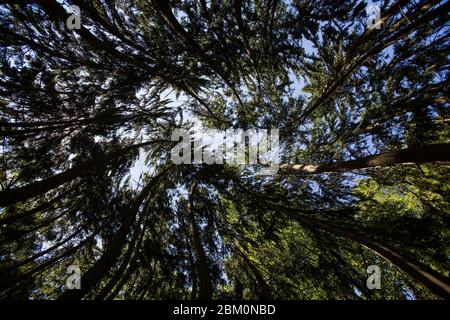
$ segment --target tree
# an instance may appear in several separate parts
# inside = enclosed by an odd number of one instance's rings
[[[450,294],[449,266],[449,194],[450,131],[448,118],[449,2],[427,1],[376,1],[381,10],[380,29],[367,27],[366,1],[257,0],[253,1],[159,1],[59,1],[29,0],[22,2],[7,1],[0,5],[0,136],[2,140],[0,190],[0,299],[365,299],[448,298]],[[240,167],[229,163],[174,165],[171,160],[173,130],[178,128],[198,133],[199,129],[278,129],[280,133],[280,171],[272,176],[253,175],[268,163]],[[372,290],[366,286],[367,266],[383,268],[382,290]],[[69,265],[80,266],[82,290],[69,290],[64,286]],[[81,28],[71,29],[66,25],[73,4],[81,10]]]

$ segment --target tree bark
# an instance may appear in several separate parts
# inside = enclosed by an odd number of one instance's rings
[[[297,209],[272,204],[268,203],[272,208],[297,221],[304,226],[325,231],[335,235],[355,242],[367,248],[381,257],[395,265],[401,271],[427,288],[436,295],[448,299],[450,298],[450,279],[413,258],[404,256],[394,248],[377,240],[372,239],[366,236],[346,227],[337,226],[321,220],[307,216],[299,214]]]
[[[173,165],[166,168],[153,178],[134,200],[130,208],[125,212],[122,224],[119,230],[114,235],[111,241],[105,249],[104,253],[85,274],[82,275],[81,280],[81,289],[77,290],[65,290],[58,298],[58,300],[80,300],[96,286],[106,275],[109,271],[116,263],[127,241],[127,236],[130,231],[137,214],[142,203],[145,199],[149,197],[151,193],[155,192],[158,186],[161,182],[162,178],[166,176],[173,166]]]
[[[65,171],[37,182],[34,182],[24,186],[12,189],[8,189],[0,191],[0,207],[5,207],[43,194],[73,180],[86,174],[93,169],[104,166],[113,159],[119,157],[132,150],[157,142],[156,140],[143,143],[137,144],[122,148],[122,149],[105,154],[94,159],[88,160]]]
[[[258,284],[259,293],[259,299],[262,300],[268,300],[273,298],[272,291],[270,287],[264,279],[260,271],[251,260],[247,257],[245,253],[243,252],[238,248],[237,251],[239,255],[240,255],[244,262],[250,269],[252,273],[255,277]]]
[[[199,281],[199,300],[208,300],[212,298],[212,293],[213,293],[211,277],[210,277],[208,264],[206,255],[203,246],[202,246],[200,234],[195,217],[193,201],[194,194],[197,186],[197,181],[194,181],[191,185],[189,193],[188,205],[188,209],[189,229],[193,248],[195,253],[196,259],[197,270]]]
[[[145,228],[140,228],[141,225],[146,222],[148,218],[147,216],[149,201],[146,201],[143,211],[139,219],[137,224],[132,238],[125,253],[120,266],[113,276],[108,282],[95,297],[96,300],[104,299],[114,288],[113,294],[115,291],[117,295],[125,281],[130,275],[129,271],[131,270],[137,259],[139,249],[141,245],[145,232]],[[128,266],[127,274],[125,272]],[[111,295],[110,297],[107,299],[111,299]]]
[[[345,172],[353,170],[374,167],[385,167],[392,166],[397,164],[414,163],[445,162],[450,161],[450,144],[431,144],[433,145],[428,145],[413,147],[394,151],[390,151],[371,156],[366,157],[334,164],[324,164],[320,165],[304,164],[284,164],[280,165],[280,170],[293,173],[330,173]]]

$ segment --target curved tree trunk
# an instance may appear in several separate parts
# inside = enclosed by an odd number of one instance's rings
[[[110,295],[107,299],[113,299],[118,293],[126,281],[134,270],[133,266],[135,266],[138,255],[139,249],[141,246],[142,242],[145,232],[145,228],[140,228],[148,219],[148,207],[150,202],[146,201],[143,211],[136,225],[136,227],[127,249],[126,253],[125,253],[120,266],[113,276],[108,282],[95,297],[96,300],[100,300],[105,298],[109,293]]]
[[[140,233],[136,232],[133,235],[133,237],[128,245],[128,248],[117,271],[114,274],[108,281],[107,283],[95,297],[95,300],[100,300],[104,299],[114,288],[118,283],[122,283],[123,279],[128,279],[124,274],[127,269],[130,270],[133,263],[135,257],[137,257],[137,252],[135,251],[139,249],[140,241],[142,238],[145,230],[141,230]],[[139,219],[139,222],[135,225],[141,225],[143,219]],[[133,252],[134,253],[133,260],[132,257]],[[137,238],[139,233],[139,240]],[[117,288],[113,291],[116,292]],[[129,261],[132,260],[132,262]]]
[[[114,300],[114,298],[118,295],[120,291],[128,280],[129,280],[136,270],[138,266],[137,258],[137,254],[136,254],[131,261],[129,267],[124,274],[117,285],[112,292],[108,295],[107,299],[110,300]]]
[[[110,161],[132,150],[157,142],[158,141],[151,141],[142,143],[129,146],[116,151],[113,151],[102,156],[86,161],[71,168],[65,171],[37,182],[34,182],[24,186],[13,189],[9,189],[0,191],[0,207],[4,207],[41,195],[62,185],[88,173],[90,170],[104,166]]]
[[[81,289],[77,290],[66,290],[57,298],[60,300],[80,300],[96,286],[106,275],[109,271],[116,263],[127,241],[127,236],[130,231],[140,207],[145,199],[152,195],[148,194],[155,192],[161,182],[162,178],[166,176],[169,171],[174,166],[169,166],[154,177],[151,181],[134,200],[130,208],[124,214],[122,225],[119,230],[115,233],[100,259],[96,261],[92,267],[85,273],[81,276]]]
[[[20,212],[16,212],[13,214],[6,215],[0,219],[0,225],[12,225],[18,221],[31,216],[39,212],[55,209],[55,204],[62,199],[68,196],[82,184],[78,183],[66,191],[61,193],[56,197],[33,208],[25,211]]]
[[[274,209],[297,221],[304,226],[325,231],[335,235],[355,242],[369,249],[386,260],[390,262],[407,275],[427,288],[433,293],[446,299],[450,299],[450,279],[413,258],[404,256],[395,249],[377,240],[372,239],[349,228],[333,225],[323,221],[299,214],[297,209],[276,205],[268,204]]]
[[[392,166],[397,164],[412,163],[445,162],[450,161],[450,144],[433,144],[431,145],[427,145],[386,152],[358,159],[335,164],[312,165],[310,164],[286,164],[280,165],[280,169],[288,172],[297,173],[299,172],[310,173],[345,172],[353,170],[374,167],[385,167]]]

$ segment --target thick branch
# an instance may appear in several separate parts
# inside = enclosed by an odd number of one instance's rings
[[[374,167],[386,167],[400,164],[411,163],[450,162],[450,144],[433,144],[416,147],[412,147],[395,151],[390,151],[354,160],[333,164],[311,165],[313,164],[286,164],[280,165],[280,169],[286,172],[299,173],[316,173],[339,172],[345,172],[353,170]]]

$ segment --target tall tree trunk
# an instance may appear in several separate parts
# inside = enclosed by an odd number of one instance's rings
[[[208,264],[205,252],[201,242],[200,234],[195,217],[193,201],[194,194],[197,186],[197,181],[194,181],[191,185],[189,193],[188,206],[188,210],[189,228],[191,239],[192,245],[194,249],[196,258],[197,271],[199,280],[199,299],[203,300],[207,300],[212,298],[212,293],[213,293],[211,277],[210,277]]]
[[[173,167],[173,165],[166,168],[153,178],[134,200],[130,208],[124,214],[123,221],[121,227],[114,235],[100,259],[96,261],[92,267],[85,273],[81,276],[81,289],[77,290],[66,290],[57,298],[60,300],[80,300],[96,286],[106,275],[109,271],[116,263],[127,241],[127,236],[130,231],[140,207],[144,200],[153,194],[163,179]]]
[[[76,126],[80,127],[83,125],[108,126],[126,122],[132,120],[133,117],[127,116],[114,115],[106,121],[99,117],[74,120],[51,121],[47,122],[38,122],[40,121],[32,122],[0,122],[0,136],[19,136],[29,134],[35,134],[48,131],[55,131],[70,128]]]
[[[28,217],[30,217],[39,212],[53,210],[55,209],[55,204],[59,201],[71,194],[76,189],[81,186],[81,183],[78,183],[66,191],[59,194],[56,197],[33,208],[25,211],[19,212],[15,212],[12,214],[6,215],[0,219],[0,225],[12,225],[18,221]]]
[[[205,0],[200,0],[201,10],[202,15],[203,15],[209,22],[210,18],[208,11],[207,5]]]
[[[235,282],[234,289],[234,299],[238,300],[242,300],[243,298],[243,287],[241,282],[238,277],[235,277],[234,284]]]
[[[251,272],[255,277],[258,284],[259,292],[259,299],[264,300],[273,299],[272,290],[265,280],[260,271],[241,249],[237,248],[237,252],[241,257],[246,265],[249,267]]]
[[[112,295],[116,295],[120,290],[126,281],[134,270],[132,266],[135,266],[138,255],[139,249],[141,246],[145,232],[145,228],[140,228],[141,225],[145,225],[148,219],[148,208],[151,201],[146,201],[143,211],[136,225],[135,230],[128,246],[126,253],[125,253],[120,266],[113,276],[108,282],[95,297],[96,300],[104,299],[107,295],[111,293],[112,294],[107,299],[113,299]]]
[[[450,144],[433,144],[431,145],[417,146],[395,151],[390,151],[354,160],[333,164],[312,165],[310,164],[284,164],[280,165],[280,169],[287,172],[300,173],[298,172],[311,173],[344,172],[359,169],[374,167],[385,167],[392,166],[397,164],[412,163],[445,162],[450,161]]]
[[[34,182],[24,186],[12,189],[8,189],[0,191],[0,207],[5,207],[43,194],[77,178],[85,175],[93,169],[105,166],[110,161],[121,156],[130,151],[159,141],[150,141],[148,142],[128,146],[116,151],[113,151],[102,156],[86,161],[71,168],[65,171],[37,182]]]
[[[129,267],[112,292],[108,295],[107,300],[114,300],[114,298],[118,295],[120,291],[123,287],[128,281],[134,273],[136,270],[138,266],[137,258],[137,254],[136,254],[131,261]],[[136,284],[136,279],[135,282]],[[133,287],[134,289],[134,284]]]
[[[413,258],[404,256],[395,249],[383,243],[378,240],[374,240],[349,228],[333,225],[327,222],[299,214],[297,209],[272,204],[268,204],[274,209],[297,221],[304,226],[325,231],[335,235],[355,242],[369,249],[386,260],[390,262],[407,275],[421,284],[437,295],[447,299],[450,299],[450,279]]]
[[[140,233],[136,232],[133,235],[133,237],[128,245],[128,248],[123,258],[119,268],[115,272],[113,276],[109,279],[107,283],[95,297],[95,300],[101,300],[105,298],[114,288],[119,283],[123,283],[122,280],[127,278],[126,274],[124,277],[124,274],[127,269],[130,270],[133,263],[135,257],[137,257],[137,250],[139,250],[140,242],[144,233],[144,230],[141,230]],[[142,221],[140,218],[140,221],[136,224],[137,226],[141,225]],[[138,233],[139,235],[139,239],[137,239]],[[132,255],[134,251],[133,260]]]
[[[185,243],[188,253],[188,258],[190,266],[191,275],[192,283],[192,289],[190,299],[193,300],[197,299],[198,287],[198,282],[197,267],[195,261],[195,257],[191,247],[190,244],[191,239],[189,226],[187,221],[181,217],[178,218],[183,222],[183,227]]]

